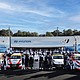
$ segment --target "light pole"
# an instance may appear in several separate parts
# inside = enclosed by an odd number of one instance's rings
[[[11,38],[10,27],[9,28],[9,39],[10,43],[9,44],[9,48],[11,48]]]
[[[58,26],[57,28],[57,37],[58,35]]]
[[[75,36],[74,37],[74,51],[77,52],[77,40]]]

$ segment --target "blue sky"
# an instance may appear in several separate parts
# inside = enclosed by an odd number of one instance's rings
[[[13,32],[16,32],[18,30],[24,31],[37,32],[41,34],[42,33],[46,33],[44,32],[56,30],[57,27],[59,27],[59,30],[69,29],[73,29],[73,30],[75,29],[80,30],[80,4],[80,0],[0,0],[0,29],[8,29],[9,26]]]

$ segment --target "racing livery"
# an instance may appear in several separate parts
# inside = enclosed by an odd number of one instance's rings
[[[20,53],[14,53],[9,57],[7,59],[7,68],[22,68],[22,54]]]
[[[69,64],[71,69],[76,69],[80,70],[80,54],[73,54],[70,59]]]

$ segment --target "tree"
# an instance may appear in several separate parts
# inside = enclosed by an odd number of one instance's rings
[[[46,32],[46,36],[52,36],[54,35],[50,32]]]
[[[59,29],[52,31],[54,32],[47,32],[44,34],[39,34],[36,32],[31,32],[27,31],[29,32],[23,31],[23,32],[19,30],[15,33],[13,35],[13,32],[11,30],[7,29],[8,30],[3,29],[1,30],[0,31],[0,36],[10,36],[8,35],[15,36],[24,36],[28,37],[26,36],[31,37],[29,36],[33,37],[34,35],[34,37],[41,36],[39,37],[52,36],[67,36],[80,35],[80,31],[76,30],[70,30],[72,29],[65,30],[65,28],[62,32],[58,30]]]
[[[63,34],[65,34],[65,36],[72,36],[73,35],[73,31],[70,29],[66,30],[64,30]]]
[[[45,37],[47,35],[43,34],[40,34],[39,37]]]
[[[54,36],[59,36],[60,31],[58,30],[53,30],[55,31],[51,32],[53,35]]]
[[[26,32],[26,36],[30,36],[30,32],[28,32],[30,31]]]
[[[79,34],[78,30],[73,30],[73,35],[79,35]]]
[[[16,34],[15,32],[13,36],[23,36],[23,34],[19,29]]]
[[[59,32],[59,36],[63,36],[63,33],[61,32]]]
[[[26,32],[24,31],[22,32],[23,36],[26,36]]]
[[[34,32],[30,32],[32,33],[24,31],[22,33],[19,29],[17,33],[14,33],[13,37],[14,36],[27,36],[25,37],[29,36],[27,37],[32,36],[38,36],[38,33]]]
[[[64,28],[63,32],[63,36],[67,35],[66,34],[66,30]]]
[[[78,31],[77,35],[80,35],[80,31]]]
[[[13,34],[13,33],[10,29],[10,33],[9,34],[9,30],[5,30],[3,29],[1,30],[0,31],[0,36],[10,36],[8,35],[12,36]]]
[[[34,32],[30,33],[30,36],[34,36],[37,37],[38,35],[38,33],[37,32]]]

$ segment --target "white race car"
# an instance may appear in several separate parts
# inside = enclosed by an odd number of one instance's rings
[[[7,66],[6,64],[7,68],[22,68],[22,54],[20,53],[14,53],[9,57],[7,59]]]
[[[61,54],[53,54],[52,58],[53,60],[53,67],[57,68],[58,67],[62,67],[63,69],[64,65],[64,56]]]

